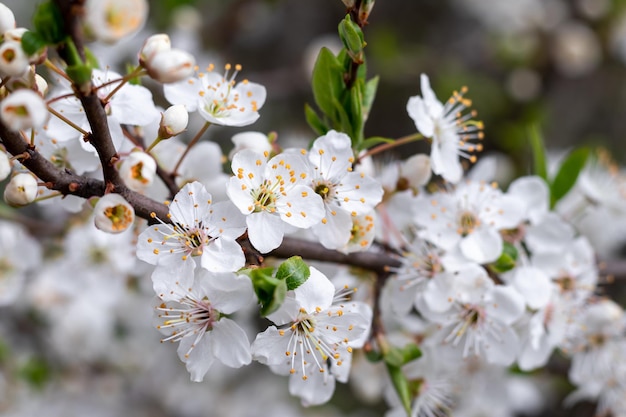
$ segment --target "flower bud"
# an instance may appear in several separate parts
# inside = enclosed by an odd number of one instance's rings
[[[11,178],[5,189],[4,194],[5,202],[10,205],[16,207],[27,205],[31,203],[36,199],[38,191],[38,186],[36,178],[32,175],[27,173],[20,173]]]
[[[11,130],[22,130],[32,128],[38,128],[44,125],[47,120],[49,115],[46,104],[40,95],[31,90],[21,89],[12,93],[0,103],[0,118]]]
[[[157,53],[164,51],[171,50],[171,42],[169,36],[166,34],[157,34],[151,36],[147,38],[142,47],[139,54],[139,61],[142,66],[144,66],[146,62],[150,61]]]
[[[192,76],[195,71],[195,59],[192,55],[185,51],[176,49],[161,51],[153,56],[151,60],[145,62],[145,67],[148,71],[148,75],[155,80],[162,83],[172,83],[184,80]]]
[[[4,34],[7,31],[16,27],[16,22],[15,17],[11,9],[2,3],[0,3],[0,34]]]
[[[94,221],[97,228],[105,232],[114,234],[123,232],[129,228],[134,223],[135,213],[133,207],[119,194],[110,193],[105,195],[98,200],[94,208]]]
[[[119,170],[120,175],[128,187],[134,191],[140,192],[144,190],[153,182],[156,174],[156,162],[152,157],[144,152],[138,151],[130,153],[128,157],[122,161]]]
[[[400,180],[405,181],[408,187],[415,190],[424,185],[430,180],[432,172],[431,169],[431,165],[429,156],[424,154],[418,154],[413,156],[412,156],[402,163],[400,167]]]
[[[139,31],[144,25],[146,21],[148,13],[148,4],[147,0],[86,0],[86,9],[85,20],[88,27],[88,32],[98,40],[109,43],[115,43],[121,39],[132,35]]]
[[[272,147],[267,135],[260,132],[252,131],[247,132],[236,133],[231,139],[231,140],[235,146],[228,155],[230,159],[239,151],[245,149],[252,149],[260,153],[268,152],[272,152]]]
[[[188,124],[188,113],[184,105],[178,104],[170,107],[164,112],[162,114],[158,135],[162,139],[168,139],[181,133],[185,130]]]
[[[0,149],[0,181],[2,181],[8,177],[11,172],[11,163],[9,157],[6,152]]]
[[[0,47],[0,74],[3,76],[19,77],[25,73],[29,68],[29,58],[23,50],[20,42],[18,42],[9,40],[4,42]]]

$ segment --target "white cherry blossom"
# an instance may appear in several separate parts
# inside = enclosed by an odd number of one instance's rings
[[[351,238],[351,230],[354,224],[350,218],[369,213],[381,201],[383,193],[382,186],[374,179],[362,173],[354,172],[352,166],[355,160],[351,145],[351,140],[346,134],[331,130],[325,135],[320,137],[314,142],[311,150],[308,155],[309,160],[313,167],[313,171],[310,176],[310,187],[321,197],[324,204],[325,214],[320,223],[312,227],[313,231],[325,247],[332,249],[340,248],[348,243]]]
[[[252,346],[253,358],[271,367],[274,372],[283,375],[290,375],[289,390],[292,395],[300,397],[304,406],[321,404],[327,402],[334,392],[335,380],[346,383],[348,379],[353,348],[361,347],[368,336],[372,313],[368,305],[357,301],[348,301],[338,304],[333,304],[335,289],[332,283],[320,272],[311,266],[309,279],[289,294],[280,309],[268,317],[278,326],[272,326],[258,335]]]
[[[139,235],[137,246],[137,257],[145,262],[170,269],[186,271],[180,274],[188,274],[195,269],[198,257],[201,267],[214,272],[224,272],[235,271],[244,266],[245,260],[242,249],[235,240],[246,230],[243,216],[228,202],[213,203],[211,196],[198,181],[186,185],[178,192],[169,207],[170,212],[168,219],[171,223],[161,222],[161,224],[149,226]]]
[[[264,155],[245,148],[233,157],[232,168],[234,175],[230,180],[227,190],[228,195],[232,201],[246,217],[249,238],[254,247],[262,253],[266,253],[279,246],[288,227],[308,228],[320,222],[324,214],[322,198],[309,187],[308,168],[306,162],[300,153],[293,152],[280,154],[267,161],[268,152]]]
[[[179,357],[185,364],[192,381],[200,382],[216,359],[229,367],[238,368],[249,363],[251,358],[249,341],[243,329],[233,320],[225,316],[240,310],[253,300],[253,292],[251,282],[246,276],[238,276],[232,273],[212,273],[201,268],[190,286],[184,286],[173,279],[156,303],[155,309],[158,330],[166,336],[161,342],[179,342],[178,351]]]
[[[453,183],[459,182],[463,173],[463,169],[459,157],[464,157],[473,161],[476,157],[469,154],[482,149],[482,144],[473,144],[469,141],[479,140],[483,138],[482,130],[483,126],[482,122],[473,120],[476,115],[475,111],[462,115],[463,111],[471,106],[471,101],[463,97],[467,89],[463,88],[460,93],[454,91],[453,95],[444,105],[438,100],[430,85],[429,78],[423,73],[420,78],[421,84],[422,96],[412,96],[407,103],[407,112],[414,121],[419,132],[426,137],[432,139],[430,160],[434,174],[440,175],[446,180]]]

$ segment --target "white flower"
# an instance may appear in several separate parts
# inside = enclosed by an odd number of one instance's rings
[[[38,188],[37,179],[29,173],[19,173],[11,178],[4,191],[4,198],[6,203],[12,206],[23,206],[31,203],[36,199],[38,192]]]
[[[459,249],[462,257],[481,264],[494,261],[500,256],[503,246],[502,236],[499,231],[503,229],[511,229],[517,227],[522,220],[524,213],[524,204],[515,196],[504,195],[497,189],[491,185],[475,182],[467,182],[460,185],[454,192],[437,194],[431,199],[420,199],[414,203],[415,221],[424,228],[419,231],[419,236],[447,251]],[[456,256],[453,252],[448,256]]]
[[[238,368],[251,362],[250,345],[244,330],[232,320],[225,316],[233,313],[248,305],[253,300],[253,292],[250,280],[244,276],[237,276],[231,273],[216,274],[200,269],[193,283],[190,287],[172,283],[162,295],[163,299],[157,301],[156,309],[157,319],[160,323],[157,327],[166,337],[161,341],[179,342],[178,351],[179,358],[185,363],[193,382],[201,382],[216,358],[228,367]]]
[[[94,208],[94,222],[96,227],[101,230],[108,233],[120,233],[128,229],[134,223],[135,215],[134,208],[119,194],[109,193],[99,199]]]
[[[254,247],[262,253],[267,253],[280,245],[288,225],[300,228],[308,228],[320,222],[324,214],[324,207],[321,197],[308,186],[308,168],[303,156],[295,152],[279,154],[266,162],[266,156],[246,148],[235,155],[232,162],[232,168],[234,175],[230,180],[226,193],[232,201],[246,217],[249,238]]]
[[[304,406],[321,404],[329,400],[334,391],[335,381],[347,382],[350,368],[352,350],[363,345],[368,335],[372,314],[370,307],[362,302],[348,302],[344,304],[332,305],[335,289],[332,283],[317,269],[311,266],[309,279],[288,295],[280,309],[268,317],[280,327],[272,326],[258,335],[252,346],[253,359],[270,366],[273,371],[282,375],[290,375],[289,388],[290,394],[300,397]]]
[[[361,214],[350,218],[352,226],[350,230],[350,237],[347,243],[343,246],[337,249],[337,250],[346,254],[355,252],[364,251],[371,247],[374,240],[376,231],[375,226],[375,215],[374,210],[366,214]]]
[[[352,172],[352,165],[355,159],[351,146],[351,139],[345,134],[331,130],[325,135],[318,138],[314,143],[308,156],[313,168],[310,180],[310,186],[324,201],[325,215],[321,222],[313,227],[314,232],[324,246],[331,249],[337,249],[347,244],[351,237],[351,231],[353,227],[352,217],[367,214],[381,201],[383,193],[382,186],[375,180],[362,173]]]
[[[5,40],[0,47],[0,73],[2,76],[21,77],[30,67],[29,58],[24,51],[20,42]]]
[[[423,97],[417,96],[411,97],[407,104],[407,111],[413,120],[419,132],[426,137],[432,139],[431,162],[434,173],[442,176],[445,180],[455,183],[460,180],[463,172],[462,166],[459,160],[459,155],[474,161],[475,157],[469,154],[475,151],[479,151],[483,148],[481,144],[473,145],[469,141],[483,138],[482,123],[471,119],[476,115],[475,111],[464,115],[461,114],[465,109],[471,106],[471,101],[462,97],[467,88],[462,89],[461,93],[455,92],[445,105],[439,101],[432,90],[427,75],[421,74],[421,88]]]
[[[144,152],[138,151],[132,151],[122,162],[119,168],[119,172],[126,185],[131,189],[135,191],[142,192],[153,183],[156,173],[157,166],[155,161],[151,156]]]
[[[228,74],[232,67],[227,63],[224,76],[213,72],[213,66],[209,66],[208,72],[199,75],[199,78],[190,78],[189,80],[164,86],[164,95],[171,104],[184,104],[189,112],[198,111],[205,120],[213,124],[229,126],[244,126],[254,123],[259,117],[258,111],[264,104],[266,97],[266,90],[262,85],[250,82],[246,79],[236,85],[234,80],[237,74],[241,69],[241,65],[236,65],[234,73]]]
[[[523,298],[511,287],[502,285],[495,285],[482,267],[468,264],[465,268],[455,273],[446,272],[429,281],[418,303],[420,313],[440,326],[434,338],[456,350],[461,350],[463,359],[471,355],[484,357],[488,362],[507,366],[513,364],[519,349],[519,338],[511,327],[524,313],[525,305]]]
[[[184,105],[172,105],[162,113],[159,130],[159,137],[162,139],[167,139],[173,136],[175,136],[183,132],[187,128],[188,122],[188,113]]]
[[[137,246],[137,257],[149,264],[184,270],[183,275],[193,271],[196,265],[194,258],[199,257],[201,267],[213,272],[226,272],[235,271],[244,266],[245,260],[242,249],[235,240],[245,231],[244,218],[229,202],[212,203],[212,197],[198,181],[186,185],[177,193],[169,208],[170,212],[168,219],[172,223],[163,223],[147,227],[139,236]]]
[[[148,2],[145,0],[87,0],[85,7],[85,19],[91,33],[99,40],[104,42],[113,43],[130,36],[137,32],[142,28],[146,21],[148,13]]]
[[[32,128],[36,129],[44,125],[49,115],[46,104],[41,96],[33,91],[25,89],[20,89],[10,94],[8,97],[4,98],[0,104],[0,117],[10,130],[24,130]]]

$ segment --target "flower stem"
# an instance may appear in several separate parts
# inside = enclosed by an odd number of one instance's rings
[[[107,97],[103,99],[103,102],[106,103],[112,98],[114,94],[118,92],[127,82],[136,77],[142,75],[143,69],[141,66],[137,66],[134,70],[127,74],[122,77],[120,84],[113,89],[107,96]],[[101,88],[104,84],[100,86]]]
[[[53,109],[52,107],[48,106],[48,111],[52,114],[66,123],[70,126],[77,130],[79,132],[84,136],[88,136],[90,133],[86,131],[76,124],[68,119],[60,113]]]
[[[172,173],[172,176],[176,176],[179,168],[182,162],[193,146],[198,142],[200,138],[206,131],[211,124],[210,122],[206,122],[190,142],[178,161]]]
[[[424,139],[423,135],[419,133],[414,134],[405,136],[398,139],[391,143],[386,143],[371,149],[363,155],[359,156],[356,162],[359,162],[366,157],[374,155],[405,144]]]

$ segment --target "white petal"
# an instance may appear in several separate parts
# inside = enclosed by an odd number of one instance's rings
[[[310,267],[310,276],[304,283],[294,290],[295,298],[306,311],[310,313],[315,312],[317,308],[322,310],[327,310],[330,306],[334,297],[335,287],[327,277],[314,267]]]
[[[211,237],[220,236],[233,240],[235,240],[244,233],[247,227],[246,224],[246,219],[232,202],[228,201],[222,201],[212,205],[208,232]]]
[[[486,304],[486,310],[490,316],[496,317],[498,321],[508,325],[512,324],[521,317],[525,310],[525,303],[523,298],[513,287],[502,285],[496,285],[491,292],[492,301]]]
[[[354,155],[351,146],[351,140],[347,134],[331,130],[324,135],[316,139],[308,155],[310,161],[317,169],[317,175],[327,179],[334,179],[338,180],[346,175],[354,160]]]
[[[338,209],[334,209],[335,215],[332,214],[333,208],[327,205],[326,208],[326,223],[321,222],[314,226],[313,227],[313,231],[323,246],[329,249],[337,249],[343,247],[350,240],[352,224],[351,216],[346,212]]]
[[[223,317],[221,320],[213,324],[213,334],[211,346],[214,354],[216,358],[226,365],[233,368],[238,368],[251,362],[250,344],[244,330],[232,320]]]
[[[248,235],[251,243],[260,253],[267,253],[276,248],[282,243],[284,232],[283,223],[280,217],[263,211],[264,212],[252,213],[247,217]]]
[[[413,120],[418,131],[423,135],[428,138],[432,137],[434,133],[434,122],[428,113],[423,99],[418,96],[414,96],[409,99],[406,108],[409,115]]]
[[[309,406],[323,404],[330,400],[335,390],[335,378],[327,372],[320,373],[318,369],[308,366],[308,378],[304,381],[301,375],[295,374],[290,377],[289,384],[289,391],[291,395],[300,397],[303,406]]]
[[[179,358],[186,364],[186,368],[190,375],[191,380],[195,382],[201,382],[209,369],[215,360],[212,350],[211,343],[211,332],[206,332],[191,350],[192,343],[196,342],[196,335],[194,334],[183,338],[180,342],[177,351]],[[188,356],[185,355],[189,352]]]
[[[231,273],[211,273],[201,269],[197,274],[196,281],[196,285],[200,293],[207,296],[212,306],[217,310],[225,314],[230,314],[241,309],[250,304],[253,300],[253,289],[250,279],[244,275],[238,275]]]
[[[313,191],[310,187],[303,185],[295,185],[289,192],[287,196],[277,201],[276,206],[277,210],[280,214],[280,218],[287,223],[293,226],[301,228],[308,228],[320,222],[325,213],[325,208],[321,197]]]
[[[191,78],[187,80],[175,83],[165,84],[163,89],[165,97],[170,104],[184,104],[188,112],[193,112],[197,110],[198,104],[198,94],[201,88],[201,82],[196,78]]]
[[[488,263],[497,260],[501,254],[503,245],[501,235],[494,229],[485,227],[481,227],[476,230],[462,239],[460,243],[460,247],[463,254],[468,258],[480,264]]]
[[[212,241],[208,246],[204,247],[201,257],[201,266],[206,269],[212,272],[233,272],[238,270],[245,265],[245,257],[241,246],[236,242],[232,240],[219,237]]]
[[[285,352],[289,350],[288,344],[291,333],[287,329],[282,337],[275,326],[270,326],[263,332],[258,334],[251,348],[253,358],[263,364],[270,365],[277,365],[286,364],[285,369],[287,375],[289,372],[290,366],[285,363]]]
[[[511,283],[514,287],[525,299],[529,307],[533,309],[539,309],[546,306],[551,297],[552,291],[552,287],[550,279],[544,272],[537,268],[528,266],[519,268],[514,273]]]

